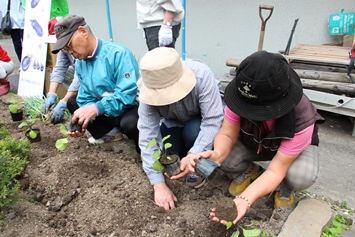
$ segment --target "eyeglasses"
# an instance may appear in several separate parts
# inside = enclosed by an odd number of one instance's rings
[[[68,52],[71,48],[71,43],[74,36],[77,31],[76,30],[74,34],[73,34],[68,42],[62,49],[63,52]]]

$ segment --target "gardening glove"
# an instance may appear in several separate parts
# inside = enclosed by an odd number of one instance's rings
[[[41,108],[42,115],[43,114],[44,114],[48,113],[51,106],[53,106],[57,98],[57,95],[55,93],[51,92],[50,91],[47,95],[47,97],[44,103]]]
[[[173,42],[173,38],[172,27],[173,26],[161,25],[161,27],[159,31],[159,46],[166,46],[172,43]]]
[[[56,124],[60,122],[64,117],[64,113],[66,108],[66,104],[62,99],[54,108],[52,111],[51,122],[51,123]]]

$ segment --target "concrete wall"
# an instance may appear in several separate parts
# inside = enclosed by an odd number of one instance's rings
[[[342,37],[329,36],[327,26],[329,15],[336,13],[340,13],[342,8],[347,12],[355,12],[354,0],[286,0],[282,1],[272,0],[263,1],[257,0],[186,0],[187,4],[186,19],[186,57],[200,59],[210,66],[219,79],[230,69],[225,65],[226,58],[231,57],[241,59],[258,50],[261,25],[261,20],[259,16],[259,5],[269,5],[274,6],[274,10],[266,25],[263,49],[272,52],[277,52],[285,49],[295,20],[299,18],[292,42],[293,46],[303,43],[308,44],[321,44],[342,41]],[[142,57],[147,50],[142,30],[137,29],[135,4],[135,0],[109,0],[113,35],[113,40],[122,43],[132,50],[138,59]],[[70,14],[83,15],[97,37],[110,40],[106,14],[105,0],[68,0]],[[181,36],[175,48],[181,53]],[[270,11],[263,11],[264,20]]]

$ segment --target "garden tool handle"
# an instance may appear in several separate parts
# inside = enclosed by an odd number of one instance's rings
[[[265,5],[260,5],[259,8],[259,15],[262,22],[261,29],[260,37],[259,40],[259,44],[258,51],[261,51],[262,49],[264,37],[264,35],[266,23],[271,16],[274,8],[273,6]],[[262,11],[263,9],[265,10],[269,10],[269,14],[267,18],[266,17],[265,21],[262,15]]]

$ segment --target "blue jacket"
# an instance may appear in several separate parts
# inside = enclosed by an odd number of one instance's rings
[[[135,102],[137,93],[137,87],[136,83],[138,79],[139,71],[137,62],[131,51],[124,46],[118,43],[103,40],[99,40],[98,45],[93,57],[83,60],[76,60],[75,65],[76,73],[80,82],[80,87],[78,91],[77,100],[79,107],[94,104],[96,104],[100,112],[100,115],[105,114],[106,116],[117,117],[121,115],[125,110],[125,109],[133,106]]]

